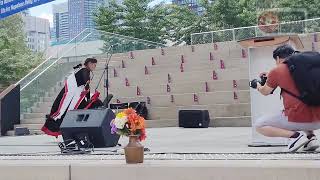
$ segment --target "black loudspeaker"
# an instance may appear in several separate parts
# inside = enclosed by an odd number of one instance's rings
[[[179,127],[190,128],[207,128],[209,127],[210,119],[208,110],[180,110],[179,113]]]
[[[113,113],[111,109],[93,109],[83,110],[79,109],[81,110],[76,110],[68,111],[65,116],[63,121],[60,127],[63,138],[65,142],[72,139],[76,140],[80,136],[85,134],[93,145],[98,148],[101,147],[112,147],[117,145],[120,136],[116,134],[111,134],[111,129],[110,122],[115,118],[115,114]]]

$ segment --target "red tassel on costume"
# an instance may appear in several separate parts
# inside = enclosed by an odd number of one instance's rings
[[[161,55],[165,55],[164,49],[162,47],[161,50]]]
[[[152,59],[152,65],[156,65],[154,58],[153,56]]]
[[[140,96],[141,94],[140,88],[137,86],[137,95]]]
[[[168,83],[167,85],[167,92],[171,92],[171,89]]]
[[[147,97],[147,104],[151,104],[151,100],[150,97]]]
[[[147,66],[145,66],[145,75],[148,75],[149,74]]]
[[[246,58],[247,56],[246,52],[243,48],[242,50],[242,58]]]
[[[184,70],[183,63],[181,63],[180,67],[180,71],[183,72],[184,72]]]
[[[217,74],[214,70],[213,72],[212,79],[215,80],[217,80],[218,79]]]
[[[171,102],[174,103],[174,97],[175,96],[171,95]]]
[[[236,92],[234,92],[234,100],[237,100],[238,98],[238,96]]]
[[[223,60],[220,60],[220,65],[221,69],[225,69],[225,65]]]
[[[209,92],[209,87],[208,82],[205,82],[205,88],[206,92]]]
[[[130,58],[133,59],[134,59],[134,55],[132,51],[130,53]]]
[[[114,67],[114,77],[118,77],[116,69]]]
[[[212,52],[210,52],[210,57],[209,55],[210,60],[209,58],[210,61],[214,60],[214,57]]]
[[[171,77],[169,73],[168,76],[168,83],[171,83]]]
[[[214,50],[218,50],[218,46],[215,42],[214,45]]]
[[[184,60],[184,55],[181,55],[181,63],[182,63],[186,62]]]
[[[117,103],[121,103],[119,99],[116,100]]]
[[[122,68],[125,68],[125,64],[123,60],[122,61]]]
[[[237,88],[237,84],[236,80],[233,80],[233,87],[236,88]]]
[[[194,102],[199,102],[198,96],[195,94],[194,95]]]
[[[129,82],[127,78],[125,78],[125,82],[126,86],[130,86]]]

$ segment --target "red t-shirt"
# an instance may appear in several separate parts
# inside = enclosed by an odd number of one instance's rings
[[[305,122],[309,122],[320,121],[320,107],[312,107],[308,106],[301,101],[285,92],[282,92],[283,101],[284,107],[284,112],[287,117],[288,115],[288,121],[294,122],[298,122],[302,123]],[[266,83],[269,87],[274,88],[279,87],[287,90],[299,96],[299,92],[296,87],[294,81],[291,76],[288,68],[286,64],[280,64],[269,72],[268,74],[268,78]]]

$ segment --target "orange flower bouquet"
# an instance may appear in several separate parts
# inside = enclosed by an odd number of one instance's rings
[[[120,135],[127,136],[134,135],[138,136],[140,141],[145,140],[146,136],[145,125],[145,119],[137,114],[135,110],[131,108],[129,108],[117,114],[115,119],[112,120],[110,124],[111,128],[111,132],[112,134],[116,133]]]

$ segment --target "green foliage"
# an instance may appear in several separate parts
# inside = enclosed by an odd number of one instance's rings
[[[96,21],[100,30],[111,32],[162,43],[168,41],[172,41],[175,45],[183,43],[190,44],[190,37],[192,33],[196,33],[224,29],[256,25],[258,16],[264,11],[272,9],[277,11],[280,21],[284,22],[320,17],[320,0],[249,0],[200,0],[200,3],[203,8],[203,13],[198,14],[191,10],[186,6],[179,6],[163,3],[152,7],[148,6],[151,0],[125,0],[123,4],[119,6],[114,3],[109,7],[105,7],[101,8],[96,15]],[[232,34],[227,32],[227,34],[217,34],[215,38],[209,34],[198,40],[204,43],[214,40],[224,39]],[[299,24],[295,27],[282,27],[289,32],[300,32],[303,25]],[[244,31],[237,34],[235,36],[244,37],[255,32]]]
[[[18,80],[28,73],[36,64],[38,64],[41,59],[41,55],[37,54],[32,54],[31,50],[28,49],[26,45],[25,40],[24,34],[22,30],[23,28],[23,22],[21,16],[15,15],[0,21],[0,84],[7,85],[14,82]]]

